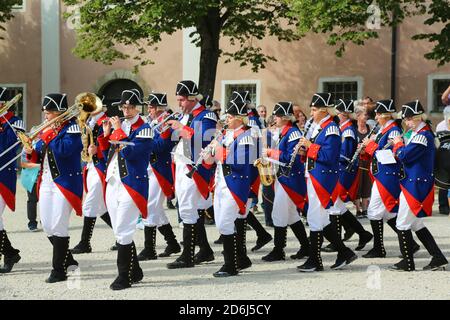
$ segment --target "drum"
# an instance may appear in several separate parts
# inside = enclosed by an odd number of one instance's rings
[[[440,143],[436,153],[435,172],[434,171],[435,179],[435,184],[440,188],[446,189],[450,189],[450,131],[444,131],[436,133]]]

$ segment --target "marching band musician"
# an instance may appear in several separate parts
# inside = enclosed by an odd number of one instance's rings
[[[212,142],[213,155],[209,155],[206,162],[212,165],[216,159],[217,165],[215,176],[215,194],[214,201],[216,225],[223,239],[224,257],[224,264],[221,269],[214,273],[214,277],[225,277],[237,275],[238,271],[250,267],[252,263],[247,256],[242,243],[238,244],[238,225],[239,217],[247,214],[250,201],[249,195],[251,180],[252,163],[256,156],[255,143],[248,126],[247,109],[246,103],[242,101],[231,101],[226,110],[228,129],[220,144],[216,140]],[[246,240],[241,236],[241,242]]]
[[[130,287],[132,283],[139,282],[144,277],[137,258],[136,248],[133,239],[136,228],[136,223],[140,214],[145,219],[147,215],[148,183],[147,169],[148,163],[142,159],[149,159],[152,148],[152,138],[150,126],[140,117],[137,106],[142,105],[140,94],[138,90],[124,90],[121,95],[120,108],[124,112],[125,119],[122,123],[118,117],[113,117],[108,121],[103,123],[104,136],[98,138],[102,149],[109,148],[106,176],[106,204],[110,217],[118,248],[117,264],[118,268],[118,276],[110,286],[111,290],[122,290]],[[111,126],[115,130],[111,134]]]
[[[268,243],[273,239],[269,232],[267,232],[251,210],[250,205],[247,208],[248,213],[245,215],[240,215],[236,221],[238,247],[240,251],[244,252],[246,254],[238,256],[238,263],[241,270],[251,266],[251,261],[247,258],[246,251],[246,234],[247,224],[251,226],[256,233],[257,237],[256,243],[254,247],[252,247],[251,251],[257,251]],[[247,107],[248,119],[248,125],[250,128],[252,136],[255,140],[256,144],[256,151],[259,153],[262,148],[262,132],[263,126],[258,113],[251,102],[249,91],[233,91],[230,101],[245,103]],[[253,168],[251,171],[251,181],[249,198],[252,199],[252,204],[256,205],[259,193],[260,181],[260,177],[257,169]],[[256,158],[259,158],[260,154],[256,154]]]
[[[373,183],[368,210],[368,217],[370,221],[373,232],[374,240],[374,246],[362,257],[369,258],[382,258],[386,256],[386,253],[383,242],[383,219],[397,234],[396,223],[396,218],[398,210],[400,190],[399,180],[402,179],[404,174],[402,166],[397,163],[382,164],[379,160],[375,152],[388,149],[392,150],[389,141],[402,134],[402,130],[398,123],[394,119],[395,107],[392,99],[377,101],[375,110],[376,118],[380,128],[377,134],[371,138],[367,137],[363,140],[364,150],[371,158],[371,162],[370,171]],[[413,241],[413,251],[416,252],[419,248],[418,244]]]
[[[189,79],[178,82],[176,89],[176,97],[184,117],[180,120],[169,120],[168,122],[180,140],[174,151],[175,175],[175,188],[179,209],[180,216],[183,222],[183,250],[181,256],[166,266],[170,269],[193,267],[195,263],[214,260],[214,254],[206,238],[206,232],[202,232],[203,239],[199,239],[200,249],[194,262],[195,243],[197,231],[197,224],[199,217],[198,210],[203,208],[199,207],[202,198],[208,200],[211,174],[210,166],[206,165],[203,161],[197,165],[197,170],[192,174],[192,179],[187,176],[193,168],[197,161],[201,161],[200,151],[208,145],[215,131],[217,120],[215,113],[206,109],[199,102],[202,98],[195,83]]]
[[[272,217],[274,225],[274,249],[267,255],[261,258],[265,261],[274,261],[285,260],[285,254],[284,249],[286,245],[287,235],[287,226],[290,226],[301,246],[296,256],[299,259],[309,256],[309,243],[305,229],[300,216],[297,210],[307,210],[307,195],[306,184],[304,176],[304,166],[297,154],[290,172],[285,171],[288,164],[290,164],[292,155],[298,142],[301,137],[301,133],[297,126],[293,126],[293,104],[290,102],[279,102],[275,105],[273,113],[279,132],[276,149],[263,149],[263,154],[278,161],[285,164],[286,168],[280,165],[275,182],[274,187],[275,196],[273,204]]]
[[[21,258],[19,254],[20,251],[14,248],[11,244],[3,225],[3,213],[7,205],[11,211],[15,211],[15,198],[17,173],[15,160],[4,169],[0,171],[0,256],[4,254],[4,266],[0,269],[0,273],[7,273],[11,271],[13,267]],[[16,130],[25,131],[23,122],[19,117],[15,116],[13,112],[6,110],[0,116],[0,150],[6,150],[12,146],[17,141]],[[4,155],[0,157],[0,167],[4,166],[16,156],[19,146],[13,148]],[[0,90],[0,108],[13,97],[9,97],[7,89],[3,87]]]
[[[108,149],[98,144],[98,138],[103,136],[103,121],[107,121],[106,110],[106,106],[98,106],[95,111],[91,112],[86,124],[92,132],[94,144],[88,146],[88,153],[91,161],[87,162],[83,170],[83,176],[85,196],[82,209],[84,218],[80,242],[71,250],[73,254],[90,253],[92,249],[90,241],[92,237],[93,230],[98,216],[110,227],[112,228],[110,217],[107,211],[105,201],[106,179],[106,160]]]
[[[297,268],[302,272],[322,271],[323,267],[320,252],[324,236],[328,239],[338,252],[337,259],[334,265],[330,268],[338,270],[358,258],[353,251],[346,247],[338,235],[336,216],[330,215],[328,211],[333,205],[338,197],[337,189],[338,177],[338,168],[341,140],[339,128],[330,115],[328,109],[332,107],[330,93],[315,93],[312,99],[311,106],[311,115],[315,124],[310,141],[303,137],[300,140],[301,145],[307,149],[306,154],[307,163],[306,166],[306,174],[308,198],[309,204],[307,218],[310,229],[310,255],[306,262]]]
[[[345,100],[339,99],[335,107],[340,121],[339,126],[342,139],[339,162],[339,178],[337,186],[338,190],[338,196],[334,204],[329,210],[330,215],[336,215],[339,237],[341,234],[341,223],[347,223],[359,236],[359,242],[355,250],[359,251],[374,237],[370,232],[366,231],[359,221],[355,217],[347,208],[345,203],[355,201],[357,192],[359,179],[357,163],[354,164],[347,170],[349,163],[357,149],[357,130],[354,123],[350,117],[354,112],[354,107],[353,100]],[[341,217],[343,221],[339,221]]]
[[[424,110],[418,99],[402,106],[402,117],[409,128],[413,131],[409,141],[405,144],[400,136],[394,137],[394,146],[393,151],[398,160],[402,162],[405,172],[405,177],[400,180],[401,191],[399,199],[399,207],[396,225],[398,232],[399,243],[403,259],[392,267],[394,270],[411,271],[415,270],[413,251],[412,229],[432,257],[431,262],[422,269],[427,270],[435,270],[443,268],[449,263],[436,243],[434,238],[430,232],[424,225],[422,218],[431,216],[434,199],[434,179],[433,172],[435,153],[434,136],[430,125],[425,122]]]
[[[82,201],[83,185],[81,167],[81,156],[82,146],[80,128],[73,118],[58,124],[54,123],[53,127],[48,126],[43,131],[34,149],[26,147],[24,149],[30,162],[41,163],[41,170],[38,182],[39,207],[42,226],[53,246],[53,259],[52,264],[53,268],[49,277],[45,282],[52,283],[67,280],[67,266],[78,265],[69,250],[69,226],[70,214],[73,208],[78,216],[82,216]],[[43,101],[42,108],[46,122],[50,121],[68,111],[67,99],[65,94],[53,93],[45,96]]]
[[[171,139],[171,129],[161,132],[157,130],[153,130],[154,127],[163,125],[161,117],[170,114],[167,111],[167,98],[165,93],[151,93],[147,101],[149,118],[151,119],[150,125],[152,129],[154,147],[150,156],[147,170],[149,179],[149,188],[147,208],[148,212],[147,218],[143,219],[145,240],[144,245],[144,249],[138,254],[138,260],[155,260],[158,256],[155,249],[156,243],[156,227],[160,232],[168,244],[164,252],[159,254],[160,257],[167,257],[174,253],[180,252],[181,248],[177,240],[163,206],[166,198],[172,200],[174,197],[174,185],[172,169],[172,161],[170,151],[174,148],[174,143]]]

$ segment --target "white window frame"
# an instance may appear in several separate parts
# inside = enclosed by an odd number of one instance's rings
[[[9,83],[5,84],[0,84],[0,87],[8,87],[6,88],[15,87],[21,87],[23,90],[23,94],[21,99],[23,104],[23,117],[24,127],[27,128],[27,92],[26,87],[27,89],[26,83],[20,83],[14,84]]]
[[[255,102],[256,106],[260,105],[261,84],[261,80],[249,79],[245,80],[222,80],[221,83],[221,90],[222,94],[221,99],[221,109],[223,113],[224,109],[227,102],[225,99],[226,86],[229,85],[244,85],[248,84],[252,85],[256,84],[256,100]]]
[[[26,10],[26,4],[27,0],[22,0],[22,5],[18,5],[13,7],[12,10],[12,12],[25,12]]]
[[[450,79],[450,73],[441,73],[439,74],[432,74],[428,75],[427,84],[427,114],[434,113],[440,113],[439,111],[435,111],[434,108],[433,101],[434,101],[436,97],[434,95],[433,84],[434,80],[441,80]]]
[[[318,92],[324,92],[324,83],[329,82],[357,82],[357,98],[358,100],[363,98],[364,86],[364,78],[360,76],[348,77],[340,76],[337,76],[333,77],[320,77],[318,81]]]

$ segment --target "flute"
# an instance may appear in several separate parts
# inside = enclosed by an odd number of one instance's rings
[[[301,143],[299,141],[294,148],[293,153],[292,151],[291,157],[289,163],[286,167],[285,174],[285,176],[289,176],[290,173],[296,158],[299,151],[301,147]],[[305,128],[302,137],[305,137],[309,130],[313,122],[314,121],[310,121]]]

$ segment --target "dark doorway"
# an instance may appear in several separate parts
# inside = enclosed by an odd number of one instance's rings
[[[100,89],[98,93],[99,97],[105,96],[103,101],[107,108],[107,114],[109,117],[118,115],[119,116],[123,116],[123,113],[118,109],[118,105],[112,105],[112,103],[120,101],[121,97],[122,90],[138,89],[141,94],[141,96],[144,100],[143,91],[139,85],[135,82],[131,80],[127,79],[116,79],[107,83]]]

